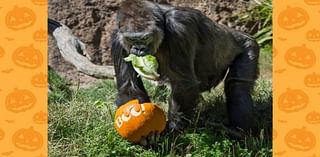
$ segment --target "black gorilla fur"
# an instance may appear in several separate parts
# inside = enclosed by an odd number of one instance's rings
[[[117,107],[132,99],[138,99],[141,103],[150,101],[147,93],[140,78],[134,70],[131,64],[124,61],[128,54],[133,53],[137,55],[143,55],[150,54],[156,56],[159,63],[159,72],[161,79],[166,81],[171,84],[172,91],[169,102],[169,110],[168,117],[170,129],[181,130],[186,126],[188,119],[192,119],[195,108],[199,100],[200,93],[214,87],[224,78],[226,99],[230,125],[241,128],[247,131],[251,129],[253,117],[251,92],[258,75],[258,68],[259,46],[253,38],[242,32],[234,30],[218,24],[207,17],[197,10],[183,7],[175,7],[167,5],[162,5],[148,1],[134,0],[124,0],[121,5],[117,15],[117,25],[112,37],[112,54],[116,75],[118,91],[118,98],[116,101]]]

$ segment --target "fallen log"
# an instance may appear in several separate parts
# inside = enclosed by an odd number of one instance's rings
[[[107,66],[109,65],[104,66],[95,64],[90,61],[90,57],[87,52],[84,43],[80,41],[77,37],[73,35],[70,29],[66,26],[55,21],[49,18],[48,23],[48,29],[50,34],[52,34],[55,39],[57,43],[57,45],[62,56],[65,60],[75,66],[77,70],[81,72],[96,78],[114,78],[115,74],[113,66]]]

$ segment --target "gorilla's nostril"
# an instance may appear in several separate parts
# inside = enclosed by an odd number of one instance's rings
[[[146,49],[147,48],[143,47],[138,50],[142,51],[145,51]]]
[[[138,51],[143,51],[147,48],[146,47],[145,45],[137,45],[133,47]]]
[[[134,45],[132,48],[131,52],[139,56],[143,56],[147,54],[146,53],[147,47],[144,45]]]

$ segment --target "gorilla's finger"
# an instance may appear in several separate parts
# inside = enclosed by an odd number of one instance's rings
[[[140,143],[142,146],[146,146],[148,144],[146,138],[144,137],[142,137],[140,141]]]
[[[155,141],[158,142],[159,142],[161,134],[162,133],[156,132],[156,133],[155,137],[156,135]]]
[[[151,134],[149,136],[149,140],[150,144],[153,144],[157,142],[156,140],[155,142],[156,136],[155,138],[156,132],[151,132]]]

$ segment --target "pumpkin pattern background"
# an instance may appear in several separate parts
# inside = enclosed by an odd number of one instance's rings
[[[303,0],[307,3],[305,4],[312,5],[320,5],[320,0]]]
[[[309,20],[309,16],[306,11],[302,8],[298,7],[295,7],[287,6],[287,8],[281,12],[278,18],[278,23],[283,29],[290,30],[296,29],[302,27],[306,25]]]
[[[309,104],[309,98],[302,90],[294,89],[286,89],[288,90],[284,93],[280,95],[278,102],[279,107],[282,111],[290,113],[291,112],[296,112],[303,109],[304,108]]]
[[[40,30],[35,31],[33,35],[33,39],[36,41],[40,42],[44,42],[47,41],[48,37],[48,32],[43,29],[38,29]]]
[[[5,131],[4,133],[3,129],[0,128],[0,140],[4,139],[5,135]]]
[[[14,89],[14,91],[7,95],[5,103],[7,109],[13,112],[22,112],[31,109],[36,103],[36,98],[34,94],[31,91],[23,89]]]
[[[316,57],[315,52],[311,49],[306,47],[306,45],[301,45],[303,46],[296,46],[289,49],[285,55],[285,58],[288,64],[294,67],[299,68],[306,69],[304,68],[309,68],[315,65],[316,63]]]
[[[273,10],[273,41],[273,47],[276,47],[277,54],[273,59],[273,120],[273,129],[277,130],[273,133],[276,138],[273,139],[273,156],[290,157],[315,157],[320,156],[320,126],[319,103],[320,97],[318,77],[320,69],[320,41],[318,29],[320,25],[319,17],[319,13],[320,0],[295,0],[289,1],[277,0],[273,0],[274,9]]]
[[[316,138],[314,134],[306,129],[307,128],[297,129],[296,128],[291,130],[286,134],[285,139],[285,141],[288,146],[289,147],[296,150],[301,151],[307,151],[311,149],[315,146],[316,142]]]
[[[313,29],[309,31],[306,33],[306,38],[308,41],[312,41],[315,42],[320,41],[320,31],[316,29]]]
[[[320,87],[320,74],[318,74],[314,72],[312,74],[308,74],[305,78],[304,81],[304,85],[305,83],[306,87],[316,88]]]
[[[30,128],[26,129],[24,128],[20,129],[13,134],[12,139],[13,143],[17,148],[28,151],[33,151],[38,149],[42,147],[43,143],[43,138],[41,134],[33,129],[31,126]]]
[[[4,50],[0,45],[0,58],[4,56],[5,52]]]
[[[29,46],[24,46],[20,47],[14,51],[13,56],[12,54],[12,59],[15,64],[24,68],[36,68],[42,65],[43,61],[43,57],[41,51],[33,47],[35,46],[31,45]]]
[[[313,111],[309,113],[306,115],[306,122],[310,124],[320,124],[320,113],[315,111]]]
[[[293,0],[289,1],[279,0],[273,0],[273,18],[274,46],[277,52],[273,60],[273,70],[286,69],[283,73],[273,73],[274,98],[273,101],[273,123],[276,137],[273,140],[273,148],[274,156],[289,157],[320,157],[320,124],[309,123],[311,119],[315,121],[317,116],[306,116],[314,111],[319,113],[319,106],[320,94],[318,88],[310,88],[305,85],[304,80],[307,75],[315,73],[319,74],[320,43],[309,39],[317,38],[317,34],[307,37],[308,31],[315,29],[319,31],[320,22],[319,17],[319,13],[320,0]],[[43,64],[34,69],[28,68],[23,68],[17,65],[12,61],[11,54],[19,47],[33,44],[33,47],[41,51],[43,58],[43,63],[47,63],[47,47],[46,42],[41,42],[37,41],[33,38],[33,34],[41,28],[47,28],[47,0],[30,0],[22,1],[0,0],[0,29],[1,33],[0,38],[0,76],[1,80],[0,101],[0,127],[0,154],[4,156],[47,156],[47,124],[37,124],[33,121],[33,117],[37,112],[47,110],[46,106],[47,100],[46,95],[47,89],[35,87],[31,84],[31,80],[34,75],[40,72],[47,74],[47,65]],[[33,108],[24,112],[14,113],[5,108],[5,97],[16,88],[21,89],[30,89],[38,100]],[[309,104],[301,110],[289,113],[282,110],[278,107],[279,96],[285,92],[289,88],[302,90],[309,98]],[[14,146],[12,139],[12,135],[17,131],[21,129],[29,129],[31,125],[34,131],[41,133],[44,142],[41,148],[33,151],[28,151],[20,149]],[[304,44],[308,48],[314,51],[316,58],[314,65],[309,68],[300,68],[289,65],[285,59],[284,54],[292,47],[296,47]],[[304,150],[297,150],[287,145],[285,141],[285,136],[293,129],[301,129],[305,126],[306,130],[316,136],[316,144],[307,146],[312,149]],[[31,12],[29,20],[23,19],[21,25],[12,25],[12,22],[6,22],[6,17],[15,7],[20,8],[28,8],[35,14],[36,18],[32,18]],[[285,14],[287,7],[303,9],[302,16]],[[10,69],[11,73],[5,73],[1,71]],[[284,37],[288,40],[279,40]],[[291,18],[289,23],[286,18]],[[293,11],[299,12],[297,9]],[[286,122],[278,122],[282,120]],[[280,17],[281,12],[283,16]]]
[[[32,0],[32,2],[36,5],[47,5],[48,4],[48,0]]]
[[[48,75],[44,74],[45,73],[40,73],[38,74],[37,74],[32,77],[31,84],[35,87],[41,87],[39,88],[44,87],[48,87],[48,80],[47,82],[48,78]]]
[[[46,112],[41,111],[36,113],[35,113],[33,117],[34,124],[35,123],[40,124],[46,124],[48,121],[48,117]]]
[[[7,13],[5,21],[8,28],[15,30],[19,30],[24,29],[30,27],[35,23],[36,19],[36,15],[33,10],[30,9],[26,7],[22,7],[14,6],[13,10],[12,10]]]
[[[0,104],[0,156],[16,157],[36,157],[42,155],[46,157],[48,153],[47,146],[47,112],[38,113],[41,111],[47,111],[47,88],[41,87],[47,85],[46,80],[43,75],[34,79],[38,74],[47,74],[47,58],[47,37],[41,33],[34,34],[40,30],[46,32],[47,30],[47,0],[29,0],[23,1],[1,0],[0,3],[0,28]]]

